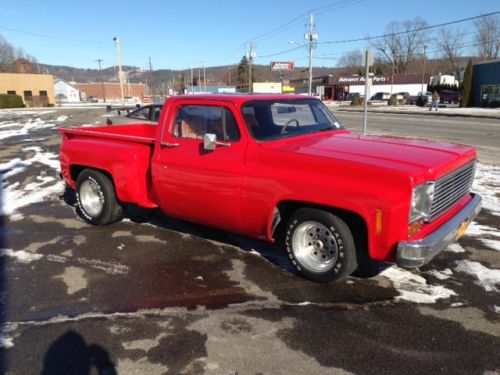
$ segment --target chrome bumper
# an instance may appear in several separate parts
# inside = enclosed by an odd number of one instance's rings
[[[468,225],[477,215],[481,209],[481,196],[472,194],[473,196],[472,200],[465,206],[454,216],[448,221],[431,234],[421,240],[415,241],[400,242],[397,247],[396,262],[398,266],[409,268],[414,268],[422,266],[426,264],[442,251],[446,249],[451,243],[455,242],[463,225]]]

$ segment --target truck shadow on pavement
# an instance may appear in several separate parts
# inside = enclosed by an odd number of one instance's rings
[[[235,246],[246,252],[255,252],[274,264],[283,269],[298,276],[298,274],[290,263],[283,249],[282,244],[278,241],[274,244],[272,244],[211,227],[170,217],[164,214],[159,210],[146,209],[135,205],[129,205],[126,210],[125,214],[125,218],[135,223],[141,224],[146,223],[161,228],[173,230],[182,233],[199,237],[231,246]],[[359,257],[358,262],[358,268],[352,276],[363,279],[374,277],[392,265],[382,262],[370,261],[367,257]],[[76,208],[76,211],[81,220],[85,220],[77,206],[76,194],[74,190],[67,188],[64,193],[63,199],[67,204]]]

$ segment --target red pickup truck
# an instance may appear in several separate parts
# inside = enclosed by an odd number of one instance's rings
[[[120,220],[127,204],[160,209],[170,216],[215,227],[271,242],[279,240],[296,270],[305,277],[320,282],[336,281],[351,275],[362,258],[394,263],[404,267],[418,267],[424,265],[459,237],[480,210],[481,197],[470,192],[476,166],[476,152],[473,147],[420,140],[352,134],[345,129],[321,101],[303,96],[285,95],[198,95],[171,97],[165,102],[157,125],[145,124],[58,129],[62,136],[60,155],[62,175],[68,186],[76,191],[79,209],[89,224],[106,225]]]

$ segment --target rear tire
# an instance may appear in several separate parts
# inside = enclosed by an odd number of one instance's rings
[[[78,208],[87,222],[96,225],[107,225],[121,220],[124,210],[123,206],[117,200],[113,184],[110,178],[103,173],[92,169],[86,169],[80,173],[77,179],[77,186],[76,193]]]
[[[347,224],[339,217],[327,211],[316,209],[305,208],[297,211],[293,214],[288,223],[285,235],[285,245],[288,256],[293,266],[302,276],[313,281],[323,283],[342,280],[351,274],[357,267],[356,250],[354,240]]]

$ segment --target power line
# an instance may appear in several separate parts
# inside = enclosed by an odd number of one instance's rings
[[[0,29],[6,30],[26,35],[31,36],[56,40],[73,42],[77,43],[94,44],[106,44],[106,42],[102,41],[89,40],[85,40],[66,38],[55,36],[35,33],[19,30],[12,28],[1,26],[0,25]]]
[[[500,11],[490,13],[472,17],[465,18],[435,25],[427,26],[422,27],[410,30],[379,35],[377,36],[370,36],[361,38],[344,40],[331,41],[321,42],[317,44],[335,44],[348,43],[378,39],[391,36],[402,35],[414,32],[422,31],[447,26],[454,24],[471,21],[477,19],[486,17],[498,14],[500,14]]]
[[[434,25],[426,26],[419,28],[394,33],[384,34],[376,36],[353,39],[321,42],[317,42],[317,44],[338,44],[372,40],[386,37],[391,36],[408,34],[409,33],[438,28],[482,18],[493,15],[500,14],[500,11],[490,13],[472,17],[465,18]],[[305,46],[299,46],[294,48],[278,52],[260,56],[258,58],[274,57],[275,56],[284,55],[288,53],[296,50]],[[431,38],[425,41],[430,43],[430,42],[439,40],[436,38]],[[460,35],[467,35],[474,34],[474,32],[465,32]],[[441,50],[439,49],[435,50],[429,51],[427,52],[437,52]],[[474,45],[465,45],[461,48],[470,47]]]

